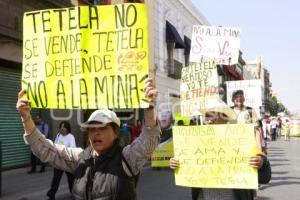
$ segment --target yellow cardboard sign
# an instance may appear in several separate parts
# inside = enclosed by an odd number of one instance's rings
[[[165,142],[159,144],[157,148],[156,148],[151,157],[151,166],[154,167],[169,167],[169,161],[171,157],[174,157],[173,146],[173,141],[171,137],[170,139],[165,141]]]
[[[184,126],[177,126],[173,127],[174,156],[180,161],[180,166],[175,172],[175,179],[176,185],[193,187],[216,188],[239,188],[258,189],[258,179],[257,170],[252,167],[248,164],[249,157],[255,154],[257,148],[254,135],[254,124],[229,124],[227,125],[214,125],[192,126],[188,127]]]
[[[119,5],[88,6],[42,10],[24,13],[23,57],[22,88],[27,90],[27,98],[31,100],[31,106],[35,108],[76,109],[120,108],[124,109],[131,108],[146,108],[149,104],[142,91],[144,80],[148,75],[148,45],[147,16],[145,4],[117,4]]]
[[[182,116],[180,112],[175,112],[175,118],[174,122],[175,120],[174,124],[177,125],[178,125],[178,121],[181,120],[183,121],[183,125],[187,126],[190,125],[190,118],[188,117]]]
[[[206,61],[199,63],[193,63],[189,66],[182,68],[180,90],[180,96],[181,112],[182,116],[186,116],[188,117],[201,115],[202,110],[206,108],[208,101],[215,99],[219,99],[219,89],[217,67],[215,61],[211,60],[212,61]]]

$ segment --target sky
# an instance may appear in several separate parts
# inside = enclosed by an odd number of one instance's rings
[[[272,84],[272,89],[275,93],[277,97],[290,112],[300,114],[300,68],[299,64],[300,58],[300,11],[299,13],[300,4],[300,0],[252,0],[248,1],[236,0],[192,0],[199,10],[202,13],[212,26],[237,27],[241,29],[241,48],[244,60],[253,60],[261,55],[270,73],[270,80]]]

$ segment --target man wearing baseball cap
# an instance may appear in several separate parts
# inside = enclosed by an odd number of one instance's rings
[[[255,111],[252,107],[246,106],[244,104],[245,100],[244,91],[239,89],[239,90],[234,91],[232,94],[232,101],[234,104],[234,106],[232,107],[235,112],[237,116],[237,123],[251,123],[255,124],[255,132],[256,140],[261,151],[265,152],[266,153],[267,152],[266,148],[266,144],[263,138],[263,134],[261,128],[260,128],[258,119],[257,115]]]
[[[234,105],[233,107],[232,107],[235,112],[237,116],[237,122],[240,123],[257,123],[257,117],[256,113],[253,108],[244,105],[245,99],[243,90],[237,90],[232,93],[232,101]]]
[[[157,124],[153,105],[145,110],[145,125],[139,137],[134,140],[132,144],[124,147],[120,145],[119,141],[120,125],[120,120],[114,112],[109,110],[97,110],[91,114],[88,120],[81,125],[82,131],[87,134],[90,145],[86,149],[76,148],[68,148],[64,146],[56,145],[45,138],[35,126],[31,119],[30,110],[28,107],[28,100],[23,100],[24,90],[19,93],[16,107],[21,116],[25,132],[24,139],[30,146],[35,155],[44,161],[48,162],[57,168],[74,174],[73,194],[75,199],[85,199],[89,200],[96,199],[111,200],[115,199],[122,200],[132,200],[136,199],[135,187],[138,175],[144,164],[148,158],[152,153],[160,140],[160,130]],[[150,101],[150,105],[154,104],[157,95],[157,91],[153,84],[151,79],[146,79],[144,91],[145,95]]]

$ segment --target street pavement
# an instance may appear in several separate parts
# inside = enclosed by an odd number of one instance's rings
[[[296,138],[292,138],[289,142],[282,139],[277,141],[268,141],[268,148],[269,156],[272,168],[272,179],[269,184],[261,185],[258,194],[257,200],[300,200],[299,194],[300,182],[300,139]],[[27,174],[28,168],[24,168],[2,172],[2,193],[1,200],[40,200],[47,199],[45,195],[49,188],[52,177],[52,169],[49,165],[44,173]],[[166,169],[152,169],[148,162],[141,173],[137,190],[139,200],[191,200],[191,196],[190,189],[186,187],[175,186],[175,180],[172,170]],[[71,196],[68,190],[67,180],[64,174],[59,189],[56,196],[56,200],[72,200]]]
[[[284,141],[283,138],[281,140],[273,142],[268,142],[269,148],[269,158],[271,163],[272,169],[272,178],[269,184],[261,186],[258,194],[259,194],[261,200],[300,200],[300,193],[299,195],[300,187],[300,138],[293,138],[288,141]]]

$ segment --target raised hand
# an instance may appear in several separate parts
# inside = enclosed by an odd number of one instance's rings
[[[22,124],[23,122],[24,129],[27,134],[31,134],[35,128],[35,126],[32,120],[31,121],[31,116],[30,112],[31,108],[30,105],[30,101],[24,98],[24,94],[27,92],[25,90],[21,90],[18,94],[18,99],[16,104],[16,108],[20,115],[22,119]]]
[[[26,92],[24,89],[22,90],[18,93],[18,99],[16,104],[16,108],[17,110],[20,114],[23,120],[23,121],[29,118],[30,116],[30,109],[31,111],[30,105],[30,101],[24,98],[24,95]]]
[[[147,78],[145,81],[145,85],[143,91],[144,92],[146,97],[149,98],[150,104],[150,106],[154,106],[156,102],[156,99],[158,91],[157,90],[154,85],[153,80],[152,78]]]
[[[145,80],[145,86],[143,90],[145,94],[146,97],[149,98],[149,104],[150,102],[149,108],[145,110],[145,125],[148,126],[153,127],[157,125],[156,120],[156,115],[154,109],[153,109],[155,105],[156,102],[157,92],[158,94],[157,90],[154,85],[153,80],[154,79],[149,78]]]

